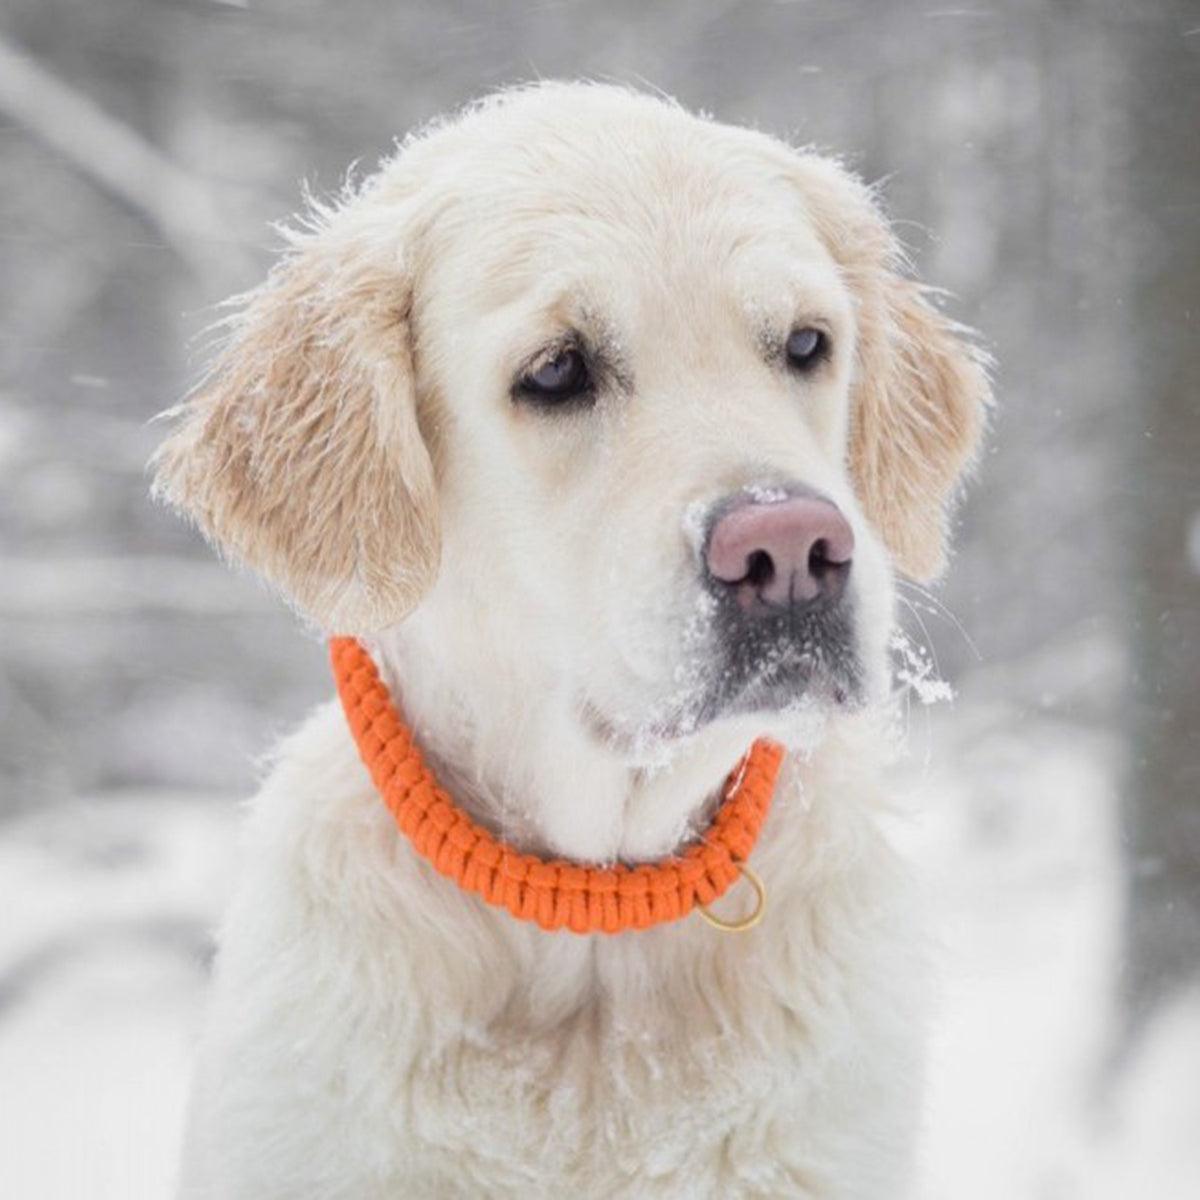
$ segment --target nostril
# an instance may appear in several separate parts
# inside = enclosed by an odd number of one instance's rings
[[[848,555],[843,555],[836,544],[832,545],[828,538],[820,538],[811,547],[808,558],[808,577],[815,583],[818,595],[822,595],[828,600],[837,600],[843,592],[850,567],[850,559]]]
[[[757,589],[767,586],[775,577],[775,564],[770,554],[766,550],[759,549],[754,551],[748,556],[745,575],[740,582],[746,583]]]

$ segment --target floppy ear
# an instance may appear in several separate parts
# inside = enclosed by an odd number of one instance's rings
[[[864,512],[885,540],[897,566],[915,579],[932,579],[944,566],[949,509],[961,475],[975,454],[991,394],[982,354],[963,337],[968,332],[940,314],[930,303],[929,291],[904,274],[904,257],[870,190],[831,160],[807,155],[802,158],[802,189],[808,210],[857,300],[858,351],[851,412],[850,467]]]
[[[259,289],[246,298],[228,343],[205,380],[174,414],[179,425],[153,459],[155,493],[192,517],[211,541],[264,576],[327,631],[368,632],[398,620],[414,606],[436,574],[440,546],[433,469],[418,428],[409,327],[410,288],[401,259],[402,214],[367,191],[338,209],[317,211],[305,233],[291,235],[292,248]]]

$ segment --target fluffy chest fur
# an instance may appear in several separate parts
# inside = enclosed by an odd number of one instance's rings
[[[746,935],[722,935],[695,918],[661,929],[606,938],[543,933],[484,906],[426,868],[399,835],[366,778],[336,707],[320,710],[285,746],[247,827],[245,879],[227,921],[185,1163],[187,1197],[591,1196],[896,1196],[917,1113],[921,973],[919,944],[905,875],[875,826],[877,802],[865,758],[836,737],[819,756],[787,770],[757,859],[772,905],[762,925]]]

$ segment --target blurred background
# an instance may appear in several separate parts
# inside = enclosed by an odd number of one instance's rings
[[[998,409],[946,583],[933,593],[903,589],[910,651],[954,685],[953,703],[923,706],[936,689],[913,687],[904,707],[911,745],[899,781],[911,809],[901,831],[927,880],[945,950],[921,1195],[932,1200],[1049,1200],[1200,1196],[1200,62],[1200,5],[1191,0],[1021,0],[979,5],[821,0],[791,2],[260,0],[0,0],[0,1131],[0,1194],[18,1199],[167,1196],[214,921],[228,888],[236,815],[274,738],[329,692],[323,651],[261,587],[220,565],[192,531],[148,502],[144,464],[162,431],[150,418],[182,396],[202,365],[196,342],[219,300],[260,280],[278,243],[269,223],[296,210],[303,185],[331,193],[355,160],[367,169],[407,130],[493,87],[541,76],[589,76],[663,88],[693,107],[841,153],[885,194],[922,276],[952,292],[951,312],[980,331],[997,358]]]

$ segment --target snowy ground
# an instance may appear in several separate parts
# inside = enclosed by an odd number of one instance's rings
[[[908,781],[914,814],[900,832],[918,858],[943,924],[945,974],[929,1109],[925,1200],[1182,1200],[1200,1191],[1200,996],[1164,1015],[1141,1057],[1101,1102],[1119,897],[1114,830],[1115,746],[1096,732],[965,699],[914,717]],[[0,1196],[17,1200],[160,1200],[168,1195],[206,966],[207,931],[228,890],[236,806],[211,796],[105,795],[65,808],[28,814],[0,828],[0,1128]]]
[[[3,828],[0,847],[0,1131],[0,1196],[13,1200],[162,1200],[170,1196],[190,1060],[205,975],[209,927],[228,890],[234,806],[207,797],[109,796],[20,819]]]

